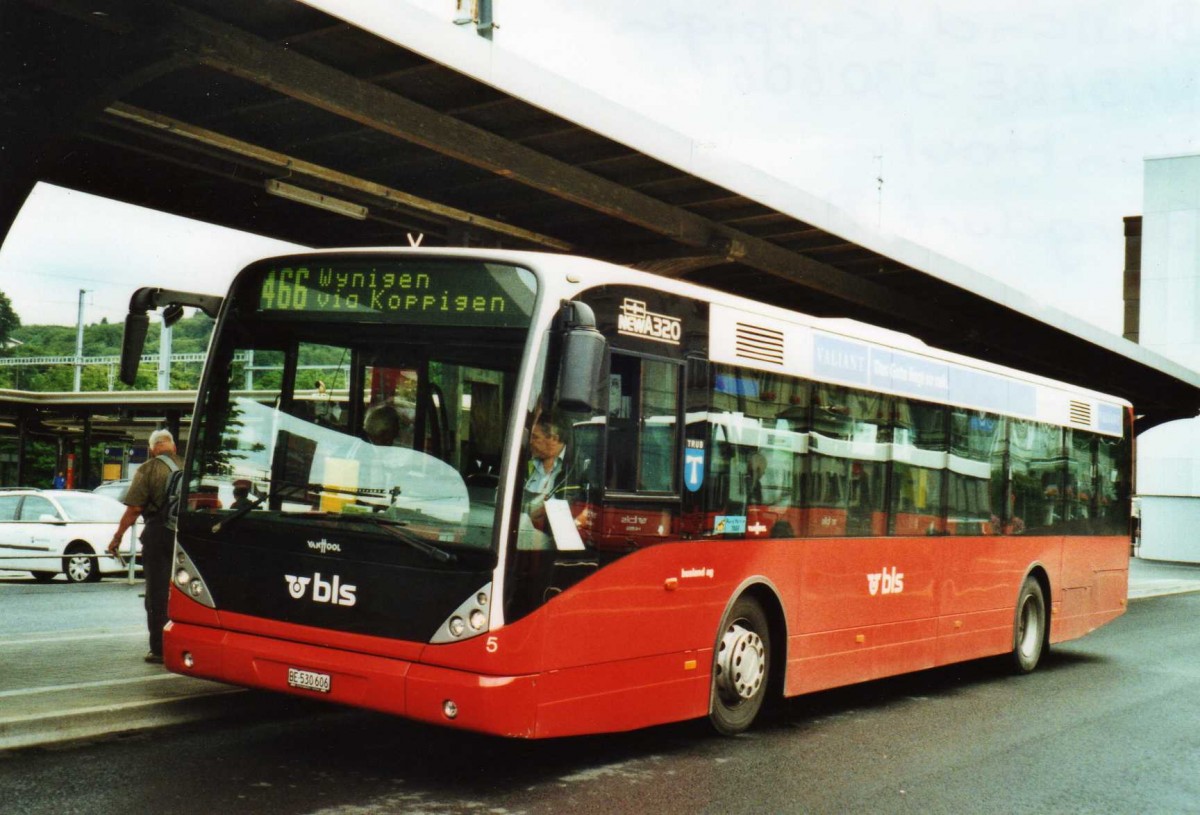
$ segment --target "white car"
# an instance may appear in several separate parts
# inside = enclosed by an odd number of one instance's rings
[[[221,482],[215,488],[210,484],[206,484],[201,487],[201,491],[194,493],[189,493],[187,503],[188,509],[218,509],[231,507],[235,499],[233,483]],[[92,490],[94,493],[111,497],[119,501],[123,501],[128,490],[132,483],[132,479],[121,479],[103,483]]]
[[[127,558],[140,552],[140,521],[127,532],[119,550],[126,563],[108,555],[106,550],[126,507],[114,498],[83,491],[18,488],[0,490],[0,569],[31,572],[38,581],[47,582],[62,572],[71,583],[99,580],[103,574],[127,574]]]
[[[93,489],[93,493],[107,496],[113,498],[118,501],[123,501],[125,495],[131,483],[131,479],[122,479],[103,483]]]

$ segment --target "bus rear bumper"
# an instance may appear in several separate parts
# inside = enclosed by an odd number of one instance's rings
[[[166,668],[179,674],[371,709],[440,725],[511,737],[534,737],[537,728],[536,676],[496,677],[388,658],[172,621],[164,632],[164,657]]]

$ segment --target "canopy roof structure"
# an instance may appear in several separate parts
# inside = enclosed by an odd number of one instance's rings
[[[1127,398],[1144,417],[1142,428],[1200,412],[1200,375],[909,242],[880,236],[767,174],[714,156],[692,140],[556,77],[463,28],[386,0],[6,0],[1,18],[4,69],[0,77],[0,231],[7,231],[34,183],[43,181],[170,213],[316,247],[406,245],[421,234],[425,246],[485,246],[578,253],[686,280],[819,316],[849,317],[913,335],[929,344]]]

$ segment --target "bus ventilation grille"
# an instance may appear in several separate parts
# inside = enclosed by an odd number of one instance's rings
[[[736,355],[741,358],[782,365],[784,361],[784,335],[782,331],[765,328],[738,322],[736,328]]]
[[[1092,423],[1092,407],[1089,403],[1071,400],[1069,406],[1069,417],[1072,424],[1090,427]]]

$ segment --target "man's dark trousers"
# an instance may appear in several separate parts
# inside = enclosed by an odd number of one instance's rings
[[[168,621],[167,608],[173,550],[173,534],[161,521],[147,520],[141,536],[143,565],[145,584],[145,605],[149,635],[150,652],[161,656],[163,652],[163,629]]]

